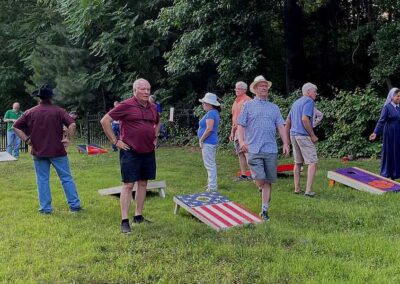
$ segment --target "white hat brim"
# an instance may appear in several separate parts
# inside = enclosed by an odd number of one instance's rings
[[[255,89],[254,91],[254,87],[257,86],[255,85],[262,82],[266,82],[268,85],[268,89],[270,89],[272,85],[272,82],[271,82],[267,80],[262,80],[258,81],[255,81],[251,83],[250,88],[251,93],[256,94]]]
[[[217,102],[213,101],[207,101],[209,100],[202,98],[204,99],[199,99],[199,102],[203,103],[207,103],[214,106],[220,106],[220,103],[216,101]]]

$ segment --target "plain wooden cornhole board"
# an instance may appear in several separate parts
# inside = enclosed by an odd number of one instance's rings
[[[351,167],[347,168],[341,168],[334,171],[328,171],[327,177],[329,178],[329,186],[332,188],[336,182],[338,182],[348,186],[356,189],[374,194],[383,194],[389,192],[396,192],[400,191],[400,183],[362,169],[357,167]]]
[[[18,160],[15,158],[7,152],[0,152],[0,162],[14,161]]]
[[[159,194],[161,198],[165,198],[166,181],[156,181],[154,182],[148,182],[147,186],[147,190],[158,190]],[[121,193],[122,185],[114,187],[98,190],[99,194],[103,196],[110,195],[117,195]],[[137,191],[137,183],[135,183],[134,186],[133,191]]]

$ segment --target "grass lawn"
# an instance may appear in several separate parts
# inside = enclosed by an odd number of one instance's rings
[[[174,195],[200,192],[206,184],[206,173],[198,150],[191,148],[162,148],[157,151],[158,170],[157,179],[167,181],[166,199],[160,199],[156,193],[149,194],[145,204],[144,215],[155,223],[148,225],[134,226],[132,235],[122,235],[119,230],[120,221],[119,200],[114,197],[103,197],[96,193],[98,189],[115,186],[120,183],[118,153],[112,153],[96,156],[80,155],[71,147],[70,156],[71,167],[85,211],[78,214],[70,214],[61,187],[53,170],[51,179],[54,213],[50,215],[39,215],[32,159],[25,153],[18,162],[0,163],[0,282],[8,283],[264,283],[400,283],[400,194],[372,195],[338,185],[332,190],[328,188],[327,171],[344,165],[337,159],[322,159],[315,181],[315,190],[319,195],[313,199],[292,194],[292,177],[281,177],[273,189],[269,223],[217,232],[191,216],[182,209],[178,215],[173,214],[174,204],[172,200]],[[233,179],[238,167],[237,158],[227,150],[218,153],[219,186],[221,193],[256,213],[260,212],[261,200],[259,192],[252,182],[234,183]],[[379,172],[379,160],[349,162],[350,166],[358,166],[374,172]]]

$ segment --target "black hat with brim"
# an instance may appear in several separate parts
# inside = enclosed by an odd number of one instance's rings
[[[53,91],[50,87],[49,85],[45,84],[40,87],[40,89],[36,90],[33,92],[31,94],[32,97],[46,98],[50,98],[54,96],[55,95]]]

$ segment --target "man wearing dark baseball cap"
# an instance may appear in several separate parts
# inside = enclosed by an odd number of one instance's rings
[[[69,115],[66,110],[53,104],[51,99],[54,95],[53,91],[48,85],[44,85],[30,95],[39,98],[39,104],[28,110],[14,123],[13,128],[16,134],[29,145],[32,147],[31,153],[33,157],[36,177],[39,202],[39,212],[45,214],[50,214],[53,210],[49,179],[50,173],[50,165],[53,165],[60,179],[71,212],[77,212],[81,210],[80,200],[77,191],[75,183],[70,171],[69,161],[67,155],[66,149],[75,133],[76,126],[74,120]],[[64,124],[67,128],[67,135],[63,139],[63,128]]]

